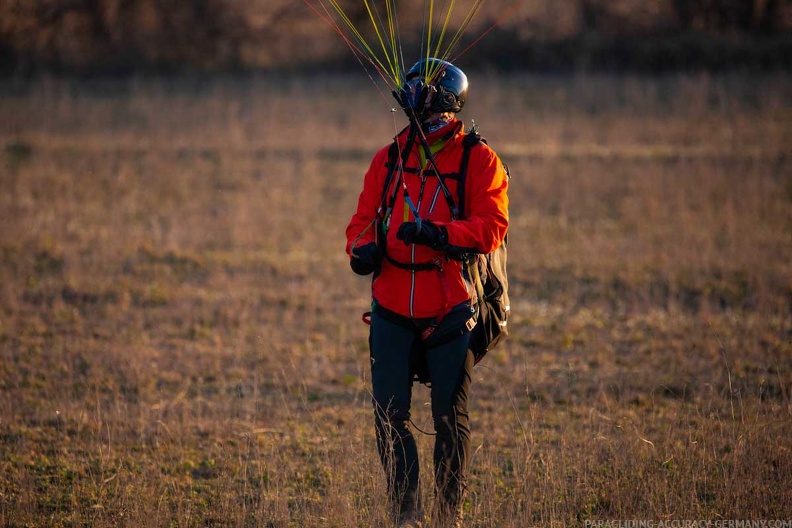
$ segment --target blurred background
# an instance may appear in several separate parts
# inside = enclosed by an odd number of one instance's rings
[[[209,72],[359,68],[343,41],[301,1],[293,0],[0,0],[0,75],[23,76],[44,72],[79,74],[118,74],[187,71]],[[523,0],[511,11],[512,2],[486,2],[465,40],[472,41],[496,20],[506,18],[461,61],[467,68],[481,66],[500,70],[571,71],[635,71],[662,72],[672,70],[789,70],[792,65],[792,2],[785,0]],[[418,38],[422,24],[423,0],[403,0],[398,3],[402,38],[414,28]],[[340,1],[358,27],[365,27],[368,20],[364,2]],[[461,18],[465,10],[457,9]]]
[[[301,0],[0,0],[0,528],[100,528],[311,528],[384,526],[387,515],[370,405],[368,328],[359,318],[370,306],[370,280],[349,271],[344,234],[372,155],[406,123],[388,95],[373,88],[343,40]],[[466,513],[473,528],[578,527],[597,519],[789,519],[792,506],[792,379],[792,0],[487,0],[457,50],[463,50],[498,20],[503,22],[455,62],[471,76],[471,95],[460,118],[475,123],[511,170],[509,255],[510,337],[476,369],[471,402],[475,443]],[[406,63],[416,58],[427,0],[396,0]],[[432,423],[428,389],[415,386],[413,423],[427,431]],[[363,0],[338,0],[361,29],[369,23]],[[432,440],[420,438],[420,455],[430,468]],[[456,0],[460,20],[474,0]],[[423,472],[428,499],[432,471]]]

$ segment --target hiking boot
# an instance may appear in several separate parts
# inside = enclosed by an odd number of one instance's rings
[[[424,518],[420,495],[417,490],[408,490],[403,495],[400,500],[391,501],[391,507],[392,517],[395,521],[394,525],[398,528],[423,528],[424,524],[422,519]]]
[[[423,528],[423,523],[420,519],[415,516],[411,515],[406,515],[399,518],[398,528]]]
[[[413,502],[408,502],[401,507],[397,517],[397,528],[423,528],[423,515],[422,508]]]

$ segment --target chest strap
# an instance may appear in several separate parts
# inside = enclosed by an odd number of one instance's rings
[[[442,271],[442,265],[435,260],[423,263],[403,263],[393,259],[386,251],[384,255],[387,261],[393,265],[399,268],[411,271],[430,271],[434,270],[438,271]]]

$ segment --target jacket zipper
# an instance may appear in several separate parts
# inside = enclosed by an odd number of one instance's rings
[[[429,212],[429,214],[433,212],[438,199],[441,189],[438,185],[430,205]]]

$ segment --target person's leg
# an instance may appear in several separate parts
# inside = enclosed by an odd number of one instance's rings
[[[409,360],[411,348],[416,337],[414,330],[385,319],[374,312],[371,317],[370,346],[373,398],[378,452],[386,473],[389,495],[396,514],[402,516],[414,513],[419,509],[419,469],[417,447],[409,427],[412,383]]]
[[[461,507],[465,489],[467,465],[470,443],[470,429],[468,409],[468,398],[474,359],[468,348],[470,333],[464,325],[470,317],[469,309],[456,309],[446,316],[436,331],[427,341],[427,361],[431,379],[432,412],[436,434],[434,453],[435,475],[438,503],[438,514],[447,520],[454,518]]]

